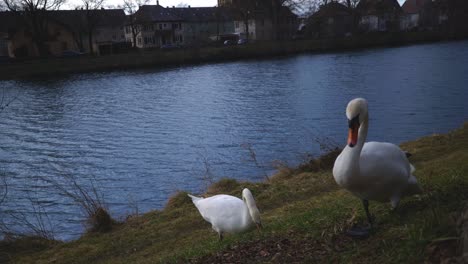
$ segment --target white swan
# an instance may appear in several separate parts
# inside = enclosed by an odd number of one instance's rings
[[[393,208],[397,206],[402,196],[421,193],[422,191],[415,178],[412,174],[414,168],[409,162],[407,158],[407,154],[396,145],[384,142],[371,142],[365,143],[367,135],[369,122],[368,105],[366,99],[358,98],[349,102],[347,106],[346,113],[349,125],[348,143],[336,160],[333,169],[333,175],[338,185],[348,190],[363,201],[364,206],[369,223],[372,227],[372,220],[368,208],[368,201],[373,200],[381,202],[386,202],[390,201]]]
[[[218,233],[220,241],[223,239],[223,232],[231,233],[240,232],[248,229],[252,224],[256,224],[257,228],[261,228],[260,214],[252,194],[249,189],[245,188],[242,193],[242,200],[236,197],[228,195],[217,195],[207,198],[196,197],[189,194],[188,195],[192,200],[203,218],[208,222],[212,224],[212,228]]]

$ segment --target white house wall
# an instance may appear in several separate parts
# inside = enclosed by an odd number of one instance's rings
[[[217,22],[215,21],[210,21],[206,22],[189,22],[183,23],[183,37],[185,45],[195,45],[210,42],[213,36],[227,34],[234,32],[234,26],[232,21]]]

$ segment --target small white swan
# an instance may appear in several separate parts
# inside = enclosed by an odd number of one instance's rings
[[[415,194],[423,192],[417,182],[416,178],[412,175],[414,168],[409,162],[407,158],[407,153],[403,152],[397,145],[384,142],[371,142],[365,143],[367,135],[369,122],[368,105],[366,99],[358,98],[349,102],[347,106],[346,113],[349,125],[348,143],[336,160],[333,169],[333,175],[338,185],[348,190],[356,196],[362,199],[369,223],[372,224],[372,220],[368,208],[368,201],[373,200],[381,202],[386,202],[390,201],[393,208],[397,206],[402,196]]]
[[[189,194],[188,195],[192,200],[203,218],[208,222],[212,224],[212,228],[218,233],[220,241],[221,239],[222,241],[224,232],[230,233],[241,232],[248,229],[252,224],[256,224],[258,228],[261,228],[260,214],[252,194],[249,189],[245,188],[242,193],[242,200],[236,197],[228,195],[217,195],[207,198],[196,197]]]

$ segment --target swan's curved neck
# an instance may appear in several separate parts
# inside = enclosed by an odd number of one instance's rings
[[[358,149],[360,153],[366,140],[368,131],[368,125],[369,121],[368,114],[364,119],[364,120],[360,126],[358,134],[358,141],[356,147],[356,149]]]
[[[246,195],[248,196],[245,196],[245,203],[248,209],[246,215],[244,216],[245,218],[246,223],[253,223],[259,220],[256,219],[259,217],[259,212],[254,199],[250,195]]]
[[[360,126],[358,133],[358,139],[357,143],[353,148],[347,145],[343,151],[345,155],[344,160],[345,164],[344,168],[347,168],[348,172],[346,174],[350,173],[353,175],[359,173],[360,169],[360,155],[365,142],[367,137],[368,129],[368,115],[364,119],[364,120]]]

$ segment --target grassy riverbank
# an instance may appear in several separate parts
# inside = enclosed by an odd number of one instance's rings
[[[402,148],[412,153],[411,161],[417,169],[415,174],[425,190],[423,195],[404,199],[396,212],[391,212],[389,204],[371,203],[371,210],[377,218],[377,226],[371,236],[364,240],[354,240],[344,235],[343,231],[354,222],[365,220],[360,202],[347,192],[338,188],[333,179],[331,169],[336,152],[298,168],[284,168],[267,183],[249,183],[226,179],[211,186],[206,194],[227,193],[239,196],[243,187],[248,187],[252,190],[262,214],[264,229],[261,234],[254,230],[238,235],[227,235],[224,241],[220,242],[208,223],[203,220],[184,192],[172,196],[164,210],[150,212],[141,216],[130,218],[124,223],[115,226],[111,232],[103,234],[88,234],[76,241],[66,243],[28,239],[0,243],[0,262],[10,261],[14,263],[142,263],[173,262],[214,263],[303,262],[307,263],[324,262],[389,263],[421,263],[425,261],[436,263],[455,254],[457,242],[456,218],[468,196],[468,122],[463,127],[445,135],[431,135],[412,142],[402,144]]]
[[[247,45],[223,47],[211,47],[196,49],[184,49],[169,51],[162,51],[158,50],[133,52],[132,53],[93,57],[89,56],[74,58],[60,58],[34,59],[9,63],[0,63],[0,80],[16,79],[32,77],[55,77],[72,73],[92,72],[112,70],[124,70],[148,67],[164,67],[181,65],[244,59],[255,59],[308,52],[321,52],[356,49],[380,46],[389,46],[467,38],[467,36],[449,36],[436,32],[408,32],[410,33],[372,34],[341,39],[305,40],[278,42],[263,42]]]

